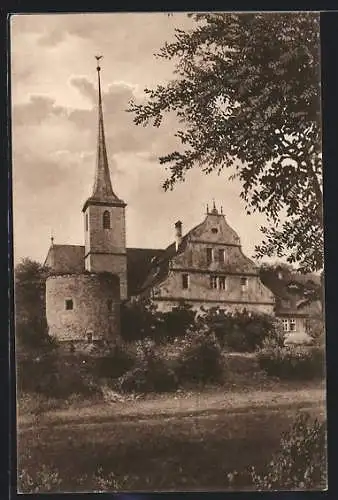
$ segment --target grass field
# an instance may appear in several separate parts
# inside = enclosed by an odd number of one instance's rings
[[[313,382],[306,384],[277,384],[272,388],[242,390],[234,388],[228,391],[212,388],[201,393],[177,394],[109,404],[100,403],[74,406],[47,411],[37,419],[31,414],[20,414],[18,425],[18,444],[19,470],[34,478],[43,465],[49,470],[57,470],[61,481],[53,491],[86,491],[116,489],[137,491],[176,490],[209,490],[250,489],[250,479],[246,471],[252,464],[260,470],[278,447],[281,433],[287,430],[301,411],[306,411],[317,417],[325,418],[324,387],[322,383]],[[112,473],[111,479],[105,482],[93,476],[94,471],[101,468],[105,477]],[[240,473],[231,484],[228,474],[236,471]]]

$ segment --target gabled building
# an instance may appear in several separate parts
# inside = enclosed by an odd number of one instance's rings
[[[119,334],[120,302],[141,296],[149,297],[162,311],[166,311],[184,301],[195,308],[219,306],[230,311],[244,310],[273,314],[276,306],[284,319],[288,319],[290,326],[287,330],[293,331],[293,322],[295,308],[306,307],[289,300],[288,296],[272,282],[262,281],[258,269],[252,261],[243,254],[239,237],[229,225],[222,209],[218,210],[215,204],[207,211],[201,223],[183,235],[181,220],[173,226],[173,242],[165,249],[126,248],[126,203],[118,197],[111,183],[105,139],[100,76],[100,68],[98,64],[98,127],[97,160],[92,193],[83,205],[84,245],[58,245],[52,240],[45,262],[52,272],[46,283],[46,312],[50,333],[60,340],[82,341],[90,342],[104,338],[116,338]]]
[[[285,266],[278,266],[274,268],[261,269],[260,275],[262,282],[273,292],[276,301],[275,310],[275,315],[281,319],[286,337],[286,342],[297,342],[301,343],[310,341],[308,334],[308,328],[309,320],[319,320],[323,321],[323,314],[322,285],[320,276],[313,274],[305,274],[298,273]]]

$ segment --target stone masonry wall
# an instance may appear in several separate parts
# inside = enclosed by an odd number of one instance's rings
[[[59,340],[86,340],[88,333],[92,335],[94,341],[100,339],[114,339],[120,335],[120,309],[119,284],[117,276],[86,274],[80,275],[66,275],[49,277],[46,282],[46,310],[49,333]],[[73,300],[73,310],[66,310],[66,300]],[[112,301],[110,310],[108,301]]]

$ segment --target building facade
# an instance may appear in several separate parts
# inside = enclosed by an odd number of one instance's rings
[[[272,314],[276,312],[283,320],[288,333],[303,332],[307,313],[294,309],[294,304],[281,301],[281,292],[271,280],[262,280],[258,269],[252,261],[243,254],[239,236],[228,224],[222,209],[218,209],[214,202],[211,209],[207,208],[205,216],[201,223],[183,235],[182,221],[177,221],[173,228],[173,241],[166,249],[126,248],[126,203],[116,195],[111,183],[105,139],[101,92],[100,69],[98,65],[98,131],[97,158],[93,191],[82,207],[84,223],[84,245],[57,245],[52,241],[44,264],[51,270],[46,285],[46,312],[50,333],[63,341],[79,341],[112,340],[118,338],[120,327],[120,302],[141,296],[150,298],[161,311],[168,311],[183,301],[197,309],[201,307],[220,307],[230,311],[244,310]]]

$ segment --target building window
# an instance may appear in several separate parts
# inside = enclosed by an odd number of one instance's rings
[[[217,277],[215,276],[210,276],[210,288],[215,289],[217,288]]]
[[[93,341],[93,336],[92,332],[88,332],[87,335],[87,341],[88,343],[92,343]]]
[[[73,300],[71,299],[67,299],[65,302],[65,309],[68,310],[73,310]]]
[[[226,290],[226,280],[225,276],[220,276],[219,279],[219,289],[222,290]]]
[[[295,319],[290,319],[289,322],[289,331],[292,332],[296,331],[296,324]]]
[[[108,311],[111,312],[112,312],[113,307],[113,303],[112,299],[108,299],[107,303]]]
[[[245,277],[241,277],[241,287],[242,291],[246,291],[248,286],[248,279]]]
[[[219,261],[220,263],[224,263],[225,261],[225,250],[223,249],[219,249]]]
[[[183,274],[182,277],[182,288],[184,289],[188,289],[189,287],[189,275],[187,274]]]
[[[85,217],[85,226],[87,232],[88,230],[88,214],[86,214]]]
[[[286,332],[295,332],[296,330],[296,323],[295,319],[290,319],[284,318],[282,321],[283,326],[283,330]]]
[[[207,261],[207,265],[209,265],[213,260],[213,250],[212,248],[208,248],[206,249]]]
[[[217,234],[218,233],[218,229],[217,228],[213,228],[211,229],[212,233]]]
[[[109,211],[105,210],[103,214],[103,228],[105,229],[109,229],[111,228],[110,221],[110,215]]]

